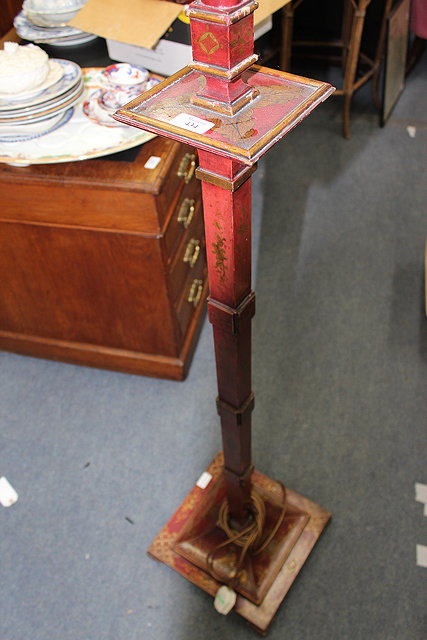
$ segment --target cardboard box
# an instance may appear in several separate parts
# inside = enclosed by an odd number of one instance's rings
[[[141,47],[152,48],[158,43],[178,16],[182,16],[184,9],[183,5],[162,0],[87,0],[86,4],[68,24],[87,32],[92,33],[104,38]],[[267,18],[271,16],[292,0],[258,0],[259,5],[254,14],[254,20],[255,28]],[[186,45],[190,42],[181,42]]]
[[[191,51],[191,45],[190,28],[187,20],[182,19],[178,16],[154,48],[150,49],[106,38],[109,57],[116,61],[128,62],[142,66],[155,73],[167,76],[171,75],[190,63],[192,58]],[[259,38],[272,29],[272,17],[268,16],[255,27],[255,39]]]

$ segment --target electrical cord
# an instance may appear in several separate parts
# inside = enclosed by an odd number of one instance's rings
[[[254,489],[251,493],[251,506],[250,510],[252,519],[248,526],[241,531],[234,529],[229,523],[229,511],[227,498],[225,498],[220,507],[217,525],[223,530],[227,537],[225,541],[220,544],[209,553],[207,559],[207,567],[212,576],[220,582],[224,582],[223,577],[218,575],[213,566],[215,557],[219,550],[233,544],[242,549],[235,567],[227,584],[231,589],[237,584],[246,555],[257,555],[264,551],[273,539],[282,523],[286,512],[287,503],[285,487],[280,483],[283,497],[283,503],[279,517],[275,525],[271,531],[267,536],[263,537],[266,511],[264,500]]]

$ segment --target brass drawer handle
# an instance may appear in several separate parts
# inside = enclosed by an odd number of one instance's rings
[[[188,298],[188,302],[193,304],[196,308],[200,301],[202,295],[203,289],[203,281],[199,279],[194,279],[191,286]]]
[[[182,224],[185,229],[188,228],[193,218],[195,211],[195,199],[185,198],[180,207],[177,219],[178,223]]]
[[[186,184],[191,180],[194,174],[196,167],[196,155],[193,153],[186,153],[181,160],[179,166],[177,173],[178,177],[184,178]]]
[[[196,239],[192,238],[188,243],[184,254],[183,261],[184,263],[188,263],[189,267],[193,268],[197,261],[199,257],[201,248],[200,245],[200,241]]]

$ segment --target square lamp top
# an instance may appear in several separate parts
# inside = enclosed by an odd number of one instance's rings
[[[260,157],[335,90],[330,84],[254,65],[242,74],[242,78],[249,86],[258,89],[259,95],[233,116],[222,115],[215,111],[193,104],[191,98],[202,90],[205,82],[204,74],[186,67],[121,108],[113,115],[116,120],[193,146],[252,166]]]

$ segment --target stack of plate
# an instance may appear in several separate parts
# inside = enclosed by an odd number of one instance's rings
[[[57,59],[50,59],[50,72],[45,81],[33,89],[12,96],[0,93],[0,142],[19,142],[39,137],[51,132],[63,125],[72,117],[75,105],[81,100],[84,88],[81,69],[78,65],[70,61]]]
[[[22,39],[39,44],[47,44],[55,46],[71,46],[83,44],[91,41],[97,38],[97,36],[69,26],[58,26],[46,27],[35,25],[25,16],[23,10],[14,18],[14,26],[17,33]]]

